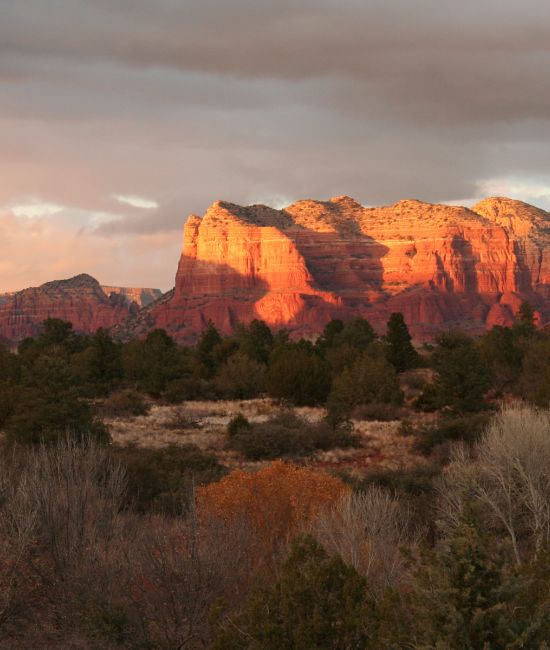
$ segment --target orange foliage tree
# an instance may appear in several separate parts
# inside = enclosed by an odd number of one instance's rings
[[[197,489],[197,506],[200,516],[213,517],[223,520],[228,526],[241,524],[247,526],[266,552],[270,552],[296,532],[314,516],[321,508],[332,503],[348,492],[349,488],[339,479],[325,473],[283,462],[279,460],[256,472],[249,472],[242,470],[235,470],[219,481]]]

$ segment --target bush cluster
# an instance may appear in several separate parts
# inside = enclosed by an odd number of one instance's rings
[[[293,411],[288,410],[271,417],[265,422],[252,424],[241,415],[236,416],[228,425],[228,447],[241,453],[248,459],[255,460],[308,456],[316,451],[350,447],[357,444],[356,438],[345,424],[341,424],[334,427],[324,421],[312,423],[298,416]]]

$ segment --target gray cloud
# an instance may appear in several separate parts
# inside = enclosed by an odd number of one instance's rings
[[[64,227],[70,229],[71,210],[79,237],[103,238],[119,252],[106,262],[115,276],[123,266],[126,278],[139,261],[125,259],[129,239],[179,231],[188,212],[202,212],[217,197],[241,203],[271,197],[300,198],[350,194],[366,204],[387,203],[409,196],[438,202],[474,198],[486,187],[508,187],[519,197],[548,204],[544,188],[550,185],[550,77],[550,5],[540,0],[489,0],[455,3],[427,0],[125,0],[0,0],[0,207],[31,198],[65,205]],[[114,195],[140,195],[158,202],[159,208],[146,213],[115,201]],[[177,260],[166,260],[165,287],[170,284]],[[143,251],[140,269],[147,265],[147,247]],[[99,212],[112,215],[113,220],[95,218]]]

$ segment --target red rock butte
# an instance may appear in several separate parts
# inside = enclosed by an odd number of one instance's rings
[[[523,299],[532,302],[541,323],[547,323],[550,313],[550,213],[519,201],[503,198],[488,198],[469,208],[404,200],[387,207],[365,207],[345,195],[325,201],[303,200],[279,211],[262,205],[243,207],[218,200],[200,217],[192,214],[185,223],[183,250],[177,272],[174,290],[143,310],[128,323],[127,332],[140,335],[153,327],[164,327],[176,340],[193,341],[210,320],[222,331],[229,334],[237,323],[259,318],[274,328],[288,328],[296,335],[315,336],[331,318],[365,317],[381,332],[391,312],[401,311],[416,340],[429,340],[438,330],[459,327],[476,334],[493,325],[511,325]]]
[[[101,327],[110,328],[134,314],[142,307],[148,304],[163,294],[157,289],[150,289],[101,286],[97,280],[86,274],[81,274],[69,279],[49,282],[40,286],[0,295],[0,341],[17,342],[29,336],[36,336],[40,331],[42,323],[46,318],[56,318],[71,322],[76,332],[92,333]]]

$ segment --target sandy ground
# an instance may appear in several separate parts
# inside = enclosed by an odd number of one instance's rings
[[[249,468],[259,467],[266,462],[245,462],[237,453],[226,449],[226,428],[231,418],[240,412],[252,422],[263,422],[282,408],[271,399],[255,399],[243,401],[201,401],[185,402],[176,406],[153,405],[148,415],[131,418],[113,418],[104,420],[110,430],[114,443],[121,446],[132,445],[154,448],[158,448],[171,445],[194,444],[203,450],[216,454],[222,463],[232,468],[238,467]],[[318,453],[304,461],[306,465],[333,470],[344,470],[359,477],[374,466],[396,469],[409,467],[426,461],[413,450],[414,438],[399,435],[400,422],[353,421],[354,429],[360,440],[360,446],[353,449],[338,449]],[[303,407],[294,409],[299,415],[311,421],[319,420],[325,415],[322,408]]]

